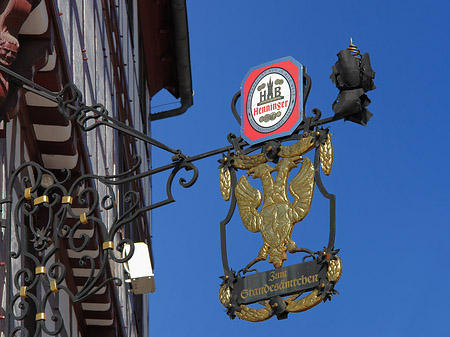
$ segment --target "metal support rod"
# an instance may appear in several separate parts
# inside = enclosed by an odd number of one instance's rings
[[[20,75],[0,64],[0,71],[3,71],[17,80],[12,80],[12,83],[34,93],[55,103],[61,103],[59,98],[62,93],[55,93]],[[171,153],[176,154],[180,153],[180,150],[176,150],[150,137],[111,117],[106,115],[102,115],[102,118],[107,120],[113,124],[107,124],[103,123],[103,125],[107,125],[117,130],[141,140],[148,144],[150,144]],[[72,104],[67,104],[66,107],[73,110],[77,110],[81,107],[77,107]]]
[[[98,109],[104,107],[100,105],[87,106],[82,103],[79,107],[66,102],[62,102],[62,96],[69,89],[66,87],[59,93],[53,92],[39,85],[28,79],[5,67],[0,64],[0,71],[3,71],[13,78],[13,83],[44,98],[70,109],[76,111],[80,114],[86,114],[90,112],[96,114],[98,113],[101,120],[96,120],[94,125],[87,126],[85,131],[89,131],[101,125],[107,126],[154,146],[171,153],[175,155],[173,158],[174,163],[162,166],[156,169],[149,170],[139,175],[143,177],[151,175],[176,167],[176,162],[184,161],[185,162],[192,162],[232,150],[233,146],[228,146],[210,151],[190,157],[185,155],[179,150],[175,150],[145,134],[134,129],[110,116],[106,113],[99,113]],[[296,130],[296,132],[304,131],[308,132],[316,127],[336,121],[344,118],[346,115],[335,115],[331,117],[318,120],[313,117],[307,117],[299,126]],[[234,96],[232,100],[232,111],[238,122],[240,119],[235,106],[240,95],[240,90]],[[241,139],[240,146],[248,146],[247,142]],[[79,90],[72,84],[72,89],[76,92]],[[91,118],[88,116],[84,116],[84,122]]]

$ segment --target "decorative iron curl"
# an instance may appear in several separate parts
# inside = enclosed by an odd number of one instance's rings
[[[49,276],[55,280],[57,285],[61,284],[64,280],[66,275],[66,269],[65,265],[59,262],[55,262],[49,267],[48,274]]]
[[[22,210],[24,216],[29,217],[34,215],[38,212],[39,208],[34,206],[30,203],[28,203],[25,197],[22,197],[19,201],[18,203],[19,207],[15,209],[15,215]]]
[[[95,270],[95,262],[94,258],[88,255],[83,255],[79,260],[79,265],[82,267],[89,269],[89,274],[85,283],[85,284],[89,285],[91,284],[95,284],[104,268],[101,268],[99,272],[96,275]],[[92,281],[96,280],[95,281],[95,282]]]
[[[95,261],[93,257],[88,255],[84,255],[80,257],[78,261],[80,267],[89,267],[90,269],[90,274],[93,278],[93,276],[95,272]]]
[[[141,200],[140,195],[137,191],[129,191],[125,193],[124,198],[124,202],[128,205],[127,210],[123,213],[119,219],[120,220],[125,219],[127,218],[129,214],[133,213],[133,211],[137,209],[140,204]]]
[[[28,329],[27,329],[24,327],[19,326],[17,327],[16,327],[10,332],[9,337],[29,337],[30,335]],[[21,336],[18,336],[15,334],[19,332],[23,333],[22,334]]]
[[[134,242],[131,240],[126,238],[122,238],[118,243],[114,250],[110,250],[109,253],[109,257],[114,261],[117,263],[124,263],[130,260],[134,253],[135,249]],[[114,251],[118,251],[122,256],[123,257],[117,257],[114,252]],[[128,246],[130,250],[129,251],[128,253],[125,253],[125,246]]]
[[[21,298],[19,294],[14,295],[11,300],[9,310],[11,314],[11,318],[16,321],[20,321],[22,320],[29,314],[31,306],[29,302],[31,302],[36,309],[38,304],[38,299],[31,293],[27,293],[27,299]],[[22,313],[16,313],[18,309]],[[15,311],[16,304],[17,305],[17,310],[16,310]],[[18,303],[17,302],[18,300],[22,300]]]
[[[167,202],[173,202],[174,200],[172,192],[172,186],[174,178],[181,169],[185,169],[185,171],[193,170],[193,175],[189,181],[187,181],[182,176],[179,180],[179,183],[182,187],[187,188],[193,185],[197,181],[198,177],[198,169],[193,163],[189,163],[185,161],[178,163],[172,171],[169,176],[167,181],[166,188]]]
[[[88,210],[85,213],[89,216],[93,214],[95,212],[99,205],[99,194],[97,189],[93,187],[85,187],[79,194],[77,197],[78,202],[80,206],[88,206]],[[69,212],[71,216],[76,217],[76,216],[70,208]]]
[[[101,289],[99,289],[100,285],[105,285],[111,282],[115,279],[114,277],[108,278],[103,281],[106,272],[107,264],[109,263],[108,258],[108,253],[106,253],[99,269],[97,273],[96,272],[95,264],[93,258],[86,255],[81,258],[80,261],[85,262],[83,261],[88,260],[90,264],[89,269],[89,274],[86,280],[81,289],[78,293],[72,295],[71,297],[74,302],[81,302],[93,295]]]
[[[23,277],[25,284],[25,285],[33,287],[35,283],[36,285],[36,278],[34,277],[34,273],[28,268],[21,268],[14,276],[14,284],[17,289],[21,288],[20,287],[20,278]]]
[[[71,228],[68,236],[69,248],[74,251],[76,252],[80,252],[84,250],[87,246],[89,244],[90,240],[89,236],[83,232],[79,237],[75,237],[75,233],[77,232],[79,228],[82,224],[81,221],[77,221],[75,225]],[[75,239],[81,239],[82,241],[78,246],[75,242]],[[91,221],[94,219],[90,218],[89,220]]]
[[[60,169],[60,171],[63,178],[62,179],[61,178],[59,182],[61,185],[65,185],[70,179],[72,175],[71,172],[71,170],[64,168]]]
[[[52,314],[50,320],[54,323],[55,327],[53,330],[48,329],[47,325],[46,324],[47,320],[39,320],[36,324],[37,330],[42,329],[42,332],[43,331],[49,335],[54,336],[61,332],[63,327],[63,319],[61,315],[60,316],[59,311],[56,311],[58,312]],[[45,312],[45,308],[49,301],[49,297],[55,294],[49,289],[45,292],[45,293],[42,299],[37,308],[38,312]],[[34,334],[37,335],[39,334]]]
[[[108,195],[103,196],[101,200],[101,207],[105,210],[110,210],[114,208],[115,206],[115,201],[113,196],[108,194]]]
[[[186,171],[193,171],[193,175],[189,181],[187,181],[182,177],[180,177],[179,182],[180,185],[185,188],[188,188],[194,185],[198,178],[199,174],[198,168],[192,163],[190,162],[182,162],[179,168],[172,170],[175,175],[179,170],[183,169]]]
[[[56,313],[51,316],[51,321],[55,323],[55,328],[52,330],[48,329],[46,324],[46,320],[42,320],[37,322],[37,326],[49,335],[54,336],[58,335],[62,330],[64,322],[62,316],[58,313]],[[51,295],[51,291],[48,295],[48,296]]]

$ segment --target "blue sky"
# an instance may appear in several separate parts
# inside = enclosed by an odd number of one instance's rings
[[[450,226],[449,138],[447,129],[450,121],[448,104],[450,69],[450,3],[446,1],[279,1],[233,1],[187,1],[188,8],[194,104],[183,116],[152,123],[153,137],[191,156],[227,145],[226,135],[230,132],[240,135],[240,128],[230,110],[230,101],[250,67],[278,58],[292,56],[306,66],[313,83],[307,106],[308,115],[314,107],[321,109],[324,116],[332,116],[331,104],[339,93],[329,78],[338,51],[348,46],[350,36],[362,52],[370,53],[377,89],[367,93],[372,102],[368,109],[374,114],[367,127],[341,121],[330,125],[334,149],[334,162],[331,176],[322,178],[326,188],[337,196],[337,228],[336,243],[343,265],[343,274],[336,286],[341,295],[304,313],[291,314],[287,320],[256,323],[229,319],[218,299],[219,276],[223,275],[220,252],[219,224],[228,211],[228,204],[220,197],[217,156],[197,162],[200,174],[197,184],[186,190],[174,183],[173,191],[176,202],[153,212],[153,243],[157,292],[150,295],[150,331],[152,336],[222,336],[237,335],[256,336],[282,334],[350,336],[449,336],[450,295],[446,288],[450,273],[448,266]],[[295,226],[293,238],[300,245],[319,251],[327,242],[328,206],[317,190],[308,218]],[[237,271],[256,256],[262,243],[260,235],[248,232],[243,226],[237,212],[227,228],[230,266]],[[153,176],[154,203],[163,196],[167,174]],[[170,162],[170,155],[154,150],[153,167]],[[152,106],[175,101],[163,93],[152,102]]]

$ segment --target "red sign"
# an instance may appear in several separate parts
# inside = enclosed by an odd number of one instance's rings
[[[241,135],[248,143],[253,144],[279,137],[290,135],[302,121],[303,105],[303,66],[291,57],[286,57],[259,66],[251,69],[243,80],[241,90],[242,104]]]

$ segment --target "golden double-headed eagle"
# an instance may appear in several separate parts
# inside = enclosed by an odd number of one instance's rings
[[[286,252],[294,253],[299,251],[296,244],[291,238],[294,225],[304,219],[308,213],[312,202],[314,190],[314,164],[307,158],[301,156],[315,147],[312,137],[308,136],[291,146],[281,146],[278,156],[282,157],[274,168],[268,165],[263,154],[248,156],[237,156],[232,163],[236,168],[247,169],[247,176],[261,179],[264,195],[257,189],[252,186],[245,175],[240,178],[235,188],[235,193],[241,219],[245,227],[251,232],[260,232],[264,242],[257,257],[247,265],[246,270],[255,263],[269,258],[269,263],[273,264],[275,268],[280,268],[287,258]],[[331,139],[328,133],[325,143],[319,147],[322,170],[328,175],[331,171],[332,159],[332,150]],[[288,181],[291,171],[301,163],[301,167],[288,184]],[[287,194],[287,189],[295,201],[290,201]],[[221,184],[222,193],[225,199],[224,191],[223,184]],[[271,176],[276,171],[276,177]],[[262,202],[262,208],[258,210]]]
[[[264,193],[264,202],[259,213],[258,209],[262,201],[262,196],[260,191],[252,187],[245,176],[240,177],[235,190],[237,202],[243,224],[250,232],[260,232],[265,243],[260,250],[258,256],[254,262],[265,260],[269,255],[269,263],[273,264],[275,268],[281,267],[286,258],[286,250],[293,253],[297,247],[295,242],[291,238],[294,225],[304,219],[310,208],[313,196],[314,186],[314,168],[312,162],[304,157],[302,167],[289,184],[289,192],[295,199],[292,204],[289,200],[287,194],[287,184],[291,169],[295,169],[302,158],[303,157],[282,158],[277,165],[273,168],[265,162],[249,170],[247,174],[261,179]],[[276,177],[274,180],[271,174],[276,171]]]

